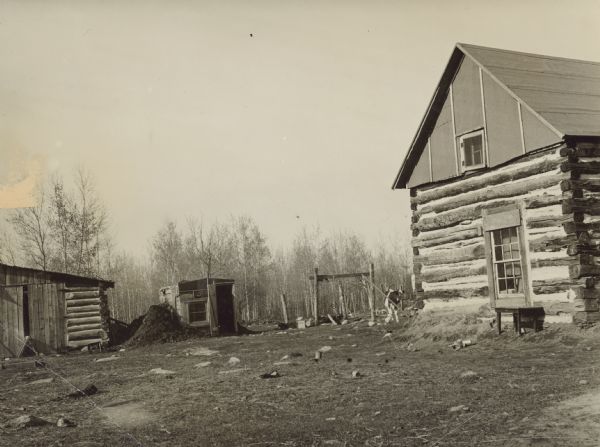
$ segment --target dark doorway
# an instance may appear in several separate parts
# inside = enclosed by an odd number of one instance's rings
[[[23,336],[26,337],[30,335],[30,322],[29,303],[29,299],[28,288],[25,284],[23,287]]]
[[[221,333],[236,333],[235,320],[234,297],[232,291],[233,284],[216,284],[216,291],[218,324]]]
[[[33,356],[37,354],[32,345],[33,340],[28,339],[30,335],[31,321],[30,315],[29,296],[29,292],[28,287],[26,284],[22,289],[22,320],[23,334],[24,338],[22,347],[20,352],[18,356],[20,357]]]

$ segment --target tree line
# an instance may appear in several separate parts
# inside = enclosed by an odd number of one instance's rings
[[[116,287],[108,294],[112,317],[128,322],[145,313],[150,305],[158,303],[159,289],[185,280],[213,277],[234,279],[238,318],[243,322],[282,321],[281,295],[286,297],[288,314],[291,319],[312,314],[311,300],[314,292],[309,276],[317,265],[321,273],[347,273],[367,271],[370,263],[375,265],[376,307],[382,307],[383,295],[380,289],[385,285],[400,287],[411,297],[411,251],[402,234],[369,248],[361,235],[340,231],[326,235],[318,228],[304,228],[294,235],[289,246],[273,248],[253,218],[245,215],[231,216],[228,220],[207,222],[198,216],[189,216],[181,222],[166,220],[149,240],[149,250],[145,256],[133,256],[117,249],[109,231],[108,210],[97,193],[92,177],[83,169],[76,172],[70,189],[59,176],[52,179],[40,189],[36,207],[13,210],[6,218],[0,245],[0,262],[47,270],[111,279]],[[320,314],[338,313],[339,292],[344,294],[350,312],[365,312],[368,304],[366,283],[356,279],[321,283],[320,288]]]

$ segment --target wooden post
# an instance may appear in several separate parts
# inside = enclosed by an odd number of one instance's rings
[[[231,292],[233,303],[233,319],[235,331],[237,335],[239,331],[238,317],[239,307],[237,299],[235,293],[235,284],[232,284],[231,288]]]
[[[374,265],[373,263],[370,263],[369,268],[369,278],[368,293],[368,297],[370,312],[370,320],[373,321],[375,320],[374,305],[375,288]]]
[[[285,293],[281,292],[280,296],[282,309],[283,319],[285,324],[287,324],[289,323],[288,316]]]
[[[313,315],[315,319],[315,326],[319,325],[318,324],[318,308],[319,300],[318,277],[318,267],[314,267],[313,289],[314,294],[313,297]]]
[[[339,300],[340,312],[343,318],[346,319],[348,314],[347,309],[345,298],[343,292],[342,284],[338,281]]]
[[[212,330],[212,308],[211,303],[210,286],[209,277],[208,275],[206,280],[207,294],[207,316],[209,324],[209,334],[212,338],[213,333]]]

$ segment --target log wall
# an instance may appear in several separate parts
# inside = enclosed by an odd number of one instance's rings
[[[561,188],[563,192],[563,212],[569,219],[564,225],[565,231],[573,240],[568,249],[568,253],[577,261],[569,267],[570,277],[581,284],[575,289],[576,298],[574,304],[575,310],[574,317],[577,322],[600,322],[599,300],[600,296],[600,287],[595,284],[599,282],[600,272],[600,142],[575,142],[562,149],[561,153],[566,159],[561,165],[561,170],[568,177],[561,182]]]
[[[488,297],[488,282],[482,222],[482,210],[486,208],[523,203],[525,208],[523,216],[529,248],[529,269],[533,304],[545,306],[547,313],[572,312],[574,291],[580,284],[580,280],[571,274],[578,262],[568,251],[577,238],[565,230],[572,216],[564,213],[565,205],[564,196],[565,182],[571,177],[563,168],[569,160],[564,154],[565,144],[559,144],[525,156],[508,164],[444,184],[412,189],[411,196],[415,285],[422,300],[449,300],[457,298]],[[600,257],[600,205],[594,221],[597,225]],[[600,195],[600,168],[598,168],[598,193]],[[573,207],[579,206],[579,202],[573,202]]]
[[[108,339],[109,310],[106,292],[102,287],[91,287],[75,287],[65,288],[66,316],[66,326],[67,338],[66,343],[69,348],[77,348],[94,343],[105,341]]]

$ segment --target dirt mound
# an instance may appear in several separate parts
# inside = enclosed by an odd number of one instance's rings
[[[173,341],[177,339],[185,332],[175,311],[169,304],[165,303],[151,306],[146,314],[143,318],[141,323],[133,335],[126,344],[130,346],[141,346],[154,343]]]

